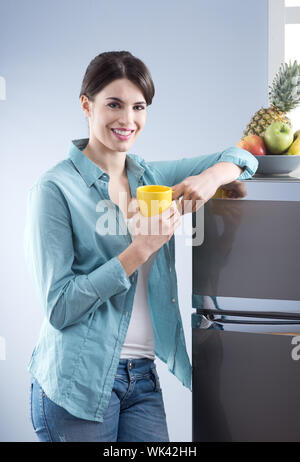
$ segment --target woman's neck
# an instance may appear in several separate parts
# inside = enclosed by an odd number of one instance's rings
[[[111,177],[118,178],[124,178],[127,176],[126,171],[126,164],[125,166],[126,158],[126,152],[106,152],[102,150],[103,146],[96,140],[90,139],[87,145],[82,152],[91,160],[103,170]]]

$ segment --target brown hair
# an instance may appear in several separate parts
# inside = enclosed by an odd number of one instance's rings
[[[113,81],[120,78],[126,78],[138,86],[143,93],[147,106],[151,104],[155,93],[155,89],[150,72],[144,63],[138,58],[134,56],[128,51],[113,51],[109,52],[104,52],[98,55],[91,61],[86,70],[83,80],[79,97],[82,95],[86,95],[89,100],[93,101],[96,94],[102,90],[107,85]]]

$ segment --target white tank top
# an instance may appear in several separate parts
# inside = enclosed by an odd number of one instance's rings
[[[148,280],[150,269],[158,251],[156,251],[151,255],[147,261],[138,268],[138,274],[136,290],[134,298],[131,317],[126,337],[121,350],[120,358],[128,359],[133,358],[145,358],[155,359],[155,351],[154,336],[151,317],[148,302],[147,292],[148,288]]]

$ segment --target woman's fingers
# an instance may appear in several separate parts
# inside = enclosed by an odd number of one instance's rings
[[[173,200],[170,206],[161,213],[163,214],[160,214],[161,219],[167,218],[171,218],[176,212],[178,210],[176,204],[176,202],[177,201]]]
[[[137,213],[139,210],[139,204],[137,199],[136,198],[132,198],[128,205],[128,211],[131,213]]]

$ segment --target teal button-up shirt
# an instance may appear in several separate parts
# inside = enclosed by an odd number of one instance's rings
[[[45,313],[39,337],[30,359],[28,369],[38,381],[50,399],[74,415],[80,418],[101,422],[109,402],[119,362],[121,350],[129,325],[137,280],[137,271],[128,277],[117,256],[131,244],[132,240],[120,208],[111,201],[108,191],[109,175],[81,152],[87,144],[88,138],[72,141],[68,157],[41,175],[28,192],[26,225],[24,236],[24,248],[26,261],[36,290],[39,302]],[[191,364],[187,353],[178,300],[175,266],[175,235],[160,248],[150,270],[148,284],[148,300],[153,326],[156,356],[167,364],[169,370],[187,387],[191,389]],[[231,147],[222,152],[213,154],[167,161],[147,161],[135,154],[126,154],[126,169],[132,197],[136,197],[136,187],[147,184],[175,185],[189,176],[196,175],[220,161],[232,162],[244,168],[239,180],[250,178],[255,173],[258,163],[255,157],[243,149]],[[103,214],[118,225],[117,232],[104,234],[97,231]]]

